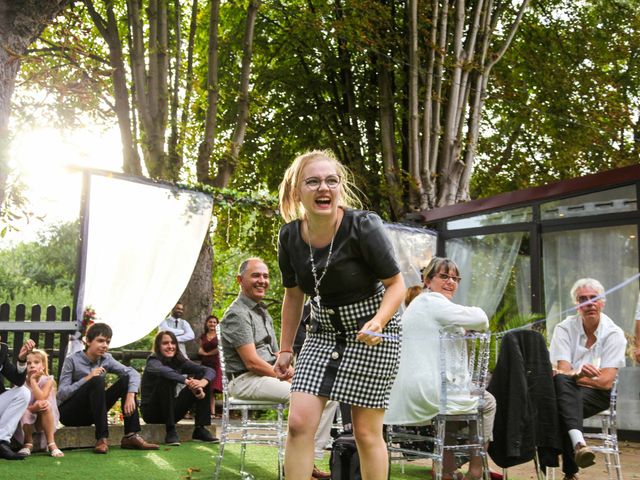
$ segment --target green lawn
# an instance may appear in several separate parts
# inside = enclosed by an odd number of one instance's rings
[[[96,455],[89,449],[65,451],[65,458],[55,459],[41,453],[35,454],[23,461],[8,461],[0,460],[0,479],[7,480],[74,480],[79,479],[96,480],[179,480],[193,480],[212,479],[218,447],[201,443],[188,442],[178,447],[162,447],[159,451],[140,452],[113,447],[106,456]],[[256,480],[277,480],[277,459],[275,447],[249,446],[247,452],[247,471],[253,474]],[[239,445],[232,444],[226,447],[220,480],[239,480]],[[399,464],[392,465],[391,478],[397,480],[428,479],[427,468],[407,463],[403,475]],[[324,462],[317,464],[321,469],[328,470],[328,454]]]

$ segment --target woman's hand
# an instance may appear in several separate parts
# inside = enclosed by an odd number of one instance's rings
[[[356,336],[356,340],[368,345],[372,346],[380,344],[382,342],[382,338],[377,336],[366,333],[364,332],[369,332],[382,333],[383,328],[380,323],[380,322],[373,318],[365,324]]]
[[[279,380],[286,381],[290,380],[292,378],[294,370],[291,363],[293,357],[292,353],[288,352],[283,352],[279,354],[275,364],[274,365],[274,371],[276,376]]]

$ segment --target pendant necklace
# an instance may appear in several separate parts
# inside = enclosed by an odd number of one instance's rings
[[[327,272],[328,267],[331,259],[334,241],[337,232],[337,228],[334,228],[333,236],[330,243],[329,250],[326,263],[323,271],[319,279],[317,276],[317,270],[314,259],[313,254],[313,250],[311,244],[310,229],[308,228],[309,249],[311,268],[312,273],[314,281],[314,289],[315,295],[314,300],[316,305],[320,306],[320,301],[321,299],[319,291],[320,284]],[[306,225],[309,227],[308,220]]]

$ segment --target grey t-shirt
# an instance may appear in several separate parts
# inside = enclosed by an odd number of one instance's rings
[[[237,351],[237,347],[251,343],[255,344],[258,356],[270,364],[274,364],[277,356],[278,345],[272,319],[268,312],[264,309],[264,319],[257,303],[246,296],[241,292],[225,312],[220,325],[222,344],[227,373],[242,373],[248,371]]]

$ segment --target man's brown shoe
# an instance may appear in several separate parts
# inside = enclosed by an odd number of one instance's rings
[[[578,444],[575,448],[575,462],[579,468],[586,468],[595,464],[595,455],[591,449],[587,446],[583,444]]]
[[[102,438],[98,440],[97,441],[94,448],[94,453],[101,454],[107,454],[109,449],[108,443],[106,438]]]
[[[128,436],[124,436],[121,441],[121,448],[125,449],[148,450],[158,450],[159,446],[156,444],[149,443],[144,440],[139,434],[135,433],[135,434]]]
[[[315,479],[327,479],[331,478],[331,473],[329,472],[324,472],[320,470],[314,465],[313,471],[312,474],[312,480]]]

